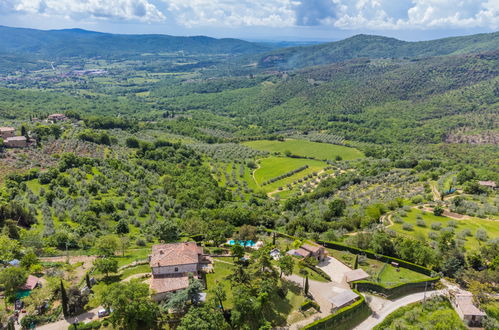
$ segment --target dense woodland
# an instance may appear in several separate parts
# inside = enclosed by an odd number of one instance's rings
[[[74,314],[91,306],[113,306],[112,323],[116,328],[160,328],[167,325],[181,329],[265,329],[285,324],[274,302],[294,289],[281,278],[287,259],[278,265],[269,261],[269,246],[256,252],[246,264],[237,258],[229,276],[230,290],[220,284],[210,290],[213,300],[201,306],[195,301],[201,285],[192,279],[189,288],[159,306],[150,302],[147,287],[138,282],[121,282],[108,275],[118,271],[119,254],[148,253],[152,244],[201,238],[209,252],[217,252],[229,238],[253,239],[272,230],[304,240],[332,241],[422,265],[479,295],[477,301],[488,314],[486,329],[497,328],[499,277],[499,203],[496,190],[479,185],[478,181],[498,181],[499,45],[496,33],[421,43],[408,43],[389,38],[359,36],[336,43],[267,51],[274,46],[205,38],[171,39],[169,49],[154,47],[154,39],[129,44],[128,38],[80,31],[17,31],[9,38],[37,39],[37,58],[0,56],[0,126],[13,126],[37,143],[25,149],[0,148],[0,261],[22,260],[16,276],[8,267],[0,271],[0,284],[6,291],[6,300],[14,301],[11,279],[33,273],[46,275],[51,304],[69,294]],[[67,276],[69,265],[41,262],[39,258],[69,254],[104,257],[95,266],[102,282],[85,298]],[[46,313],[30,313],[30,321],[48,324],[67,312],[60,309]],[[314,142],[317,150],[280,147],[287,140]],[[68,53],[46,45],[61,44],[67,38],[77,38],[78,44]],[[13,39],[1,39],[0,51],[25,53],[25,48],[13,48]],[[110,38],[119,38],[115,49],[88,46],[88,42],[106,42]],[[116,302],[136,296],[135,311],[118,308]],[[69,119],[57,124],[44,121],[49,114],[61,112]],[[252,146],[248,142],[265,140],[276,146],[274,151]],[[335,157],[321,155],[325,146],[342,147]],[[227,300],[227,293],[233,298],[230,314],[216,306]],[[75,70],[106,70],[98,75],[74,74]],[[444,214],[459,214],[469,220],[454,220]],[[9,313],[2,308],[0,316],[5,323]],[[235,247],[233,255],[245,254]],[[289,167],[273,165],[288,162]],[[56,280],[62,274],[65,283]]]

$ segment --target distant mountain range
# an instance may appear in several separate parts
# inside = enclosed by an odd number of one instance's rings
[[[263,44],[228,38],[219,39],[203,36],[182,37],[166,35],[127,35],[103,33],[78,29],[54,30],[41,30],[0,26],[0,53],[28,54],[41,57],[71,57],[80,56],[84,57],[107,56],[114,57],[122,55],[134,55],[144,53],[163,53],[183,51],[187,54],[253,54],[268,51],[276,47],[269,44]]]
[[[309,46],[294,47],[274,50],[251,59],[258,62],[259,67],[266,68],[291,69],[319,65],[335,63],[357,58],[420,58],[433,56],[467,54],[499,49],[499,32],[485,34],[480,34],[417,42],[408,42],[382,36],[366,35],[357,35],[340,41]]]

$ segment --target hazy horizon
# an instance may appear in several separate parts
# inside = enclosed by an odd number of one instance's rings
[[[403,0],[399,1],[379,0],[245,0],[238,1],[224,0],[115,0],[111,1],[51,0],[11,0],[0,3],[0,25],[47,30],[75,28],[109,33],[132,34],[164,34],[181,36],[204,35],[217,38],[236,38],[255,41],[335,41],[359,34],[381,35],[409,41],[427,40],[462,35],[496,32],[499,28],[499,3],[489,0],[464,0],[457,2],[450,0]]]

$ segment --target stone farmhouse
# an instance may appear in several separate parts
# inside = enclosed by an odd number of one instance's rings
[[[0,138],[5,139],[16,136],[15,135],[15,128],[11,127],[0,127]]]
[[[5,147],[12,148],[23,148],[27,146],[28,145],[28,141],[26,137],[24,136],[13,136],[15,137],[11,137],[4,139],[3,143]]]
[[[305,258],[309,257],[313,257],[319,261],[323,261],[326,257],[327,256],[327,252],[323,246],[307,244],[303,244],[299,249],[293,250],[288,251],[287,254]]]
[[[149,258],[152,274],[150,281],[150,287],[154,292],[153,299],[159,301],[164,299],[168,293],[187,288],[189,284],[189,275],[198,276],[200,272],[209,270],[211,265],[211,260],[208,255],[204,254],[203,248],[199,246],[194,242],[181,242],[183,243],[161,244],[152,246],[152,252]]]
[[[53,123],[61,121],[65,121],[69,119],[66,116],[66,115],[58,113],[53,114],[49,115],[47,119],[48,121],[52,121]]]

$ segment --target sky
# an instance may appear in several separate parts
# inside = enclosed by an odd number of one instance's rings
[[[425,40],[458,35],[497,31],[499,27],[499,0],[0,0],[0,25],[45,29],[80,28],[103,32],[135,34],[206,35],[216,37],[231,37],[253,40],[321,41],[342,39],[360,33],[390,36],[405,40]]]

